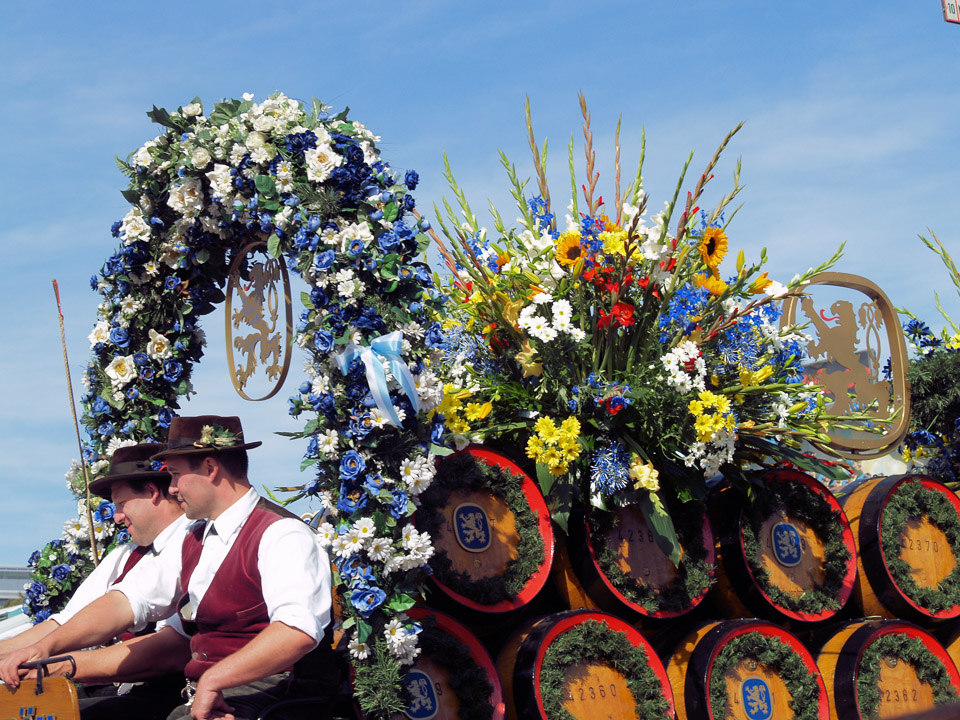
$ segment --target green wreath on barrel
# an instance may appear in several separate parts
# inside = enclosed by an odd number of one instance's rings
[[[931,613],[950,608],[960,604],[960,519],[954,506],[943,493],[923,486],[920,479],[901,483],[884,507],[881,523],[881,543],[890,575],[900,589],[915,603]],[[945,535],[954,558],[958,561],[951,572],[933,587],[920,587],[912,576],[912,567],[902,559],[903,538],[908,522],[925,516]]]
[[[516,546],[516,556],[507,563],[503,572],[487,578],[475,579],[464,573],[453,570],[451,562],[442,548],[436,547],[430,564],[436,579],[448,588],[483,605],[491,605],[513,598],[520,593],[545,559],[545,549],[539,526],[537,514],[532,510],[523,489],[522,476],[515,475],[503,468],[489,465],[464,451],[446,458],[441,462],[430,488],[421,495],[416,521],[418,528],[436,538],[442,530],[445,520],[441,510],[453,492],[464,490],[478,490],[487,491],[503,500],[514,516],[519,540]]]
[[[630,601],[642,607],[649,613],[681,611],[690,607],[691,603],[713,584],[712,572],[716,567],[707,561],[707,550],[703,542],[703,516],[698,512],[671,512],[679,543],[683,550],[674,580],[662,588],[657,588],[643,582],[623,571],[618,563],[619,551],[601,540],[618,525],[617,513],[592,509],[588,519],[591,537],[598,539],[593,543],[599,568],[615,588]]]
[[[752,574],[759,588],[777,605],[795,612],[815,614],[828,610],[840,610],[841,604],[838,598],[846,575],[851,554],[843,539],[842,515],[831,506],[825,498],[801,483],[778,483],[759,490],[745,511],[746,521],[741,527],[745,555]],[[764,521],[775,513],[801,521],[808,525],[824,543],[823,582],[795,596],[772,584],[767,570],[763,564],[763,546],[758,535]]]
[[[755,631],[736,636],[726,643],[715,659],[711,670],[709,691],[712,715],[719,720],[728,716],[728,701],[725,675],[747,659],[751,659],[777,674],[784,683],[791,697],[790,705],[794,720],[819,720],[819,687],[815,677],[807,667],[800,656],[792,647],[775,637],[771,637]]]
[[[880,677],[880,663],[887,658],[893,658],[900,662],[906,662],[914,668],[920,681],[928,683],[933,690],[935,706],[954,703],[959,699],[945,666],[926,646],[920,638],[912,637],[899,633],[889,633],[881,636],[864,650],[857,672],[857,700],[863,720],[874,720],[879,717],[879,707],[882,691],[879,685]]]
[[[552,720],[574,720],[573,715],[563,707],[566,669],[572,665],[592,660],[603,660],[624,676],[635,703],[636,719],[641,720],[663,720],[666,716],[670,705],[664,697],[660,681],[654,672],[644,649],[631,644],[625,633],[610,628],[606,623],[595,620],[586,620],[563,633],[548,646],[542,662],[540,676],[540,688],[545,714]]]

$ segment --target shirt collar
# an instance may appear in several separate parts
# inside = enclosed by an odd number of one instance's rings
[[[176,536],[182,535],[185,531],[186,526],[190,523],[189,519],[184,515],[180,515],[176,520],[172,522],[157,535],[153,542],[153,554],[159,554],[170,541]]]
[[[220,538],[225,545],[232,536],[238,532],[254,509],[260,498],[256,491],[251,487],[246,494],[236,501],[228,508],[214,521],[208,521],[204,530],[202,542],[205,543],[215,528],[215,536]]]

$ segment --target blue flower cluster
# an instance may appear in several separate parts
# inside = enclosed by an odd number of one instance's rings
[[[626,487],[629,481],[630,461],[630,456],[623,445],[616,441],[608,441],[605,445],[594,451],[591,458],[590,476],[594,490],[609,496]]]
[[[679,334],[684,337],[690,335],[696,328],[706,307],[710,294],[708,290],[696,287],[691,283],[686,283],[679,288],[670,300],[666,310],[659,318],[659,327],[661,331],[660,342],[666,343]]]

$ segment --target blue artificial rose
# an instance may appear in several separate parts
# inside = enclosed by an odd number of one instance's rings
[[[348,516],[361,509],[367,504],[368,499],[368,495],[358,488],[349,487],[346,483],[342,483],[340,489],[340,495],[337,505],[338,510]]]
[[[321,352],[329,352],[334,348],[335,342],[334,336],[328,330],[320,330],[315,334],[314,343],[316,349]]]
[[[404,181],[405,184],[410,191],[415,190],[419,182],[419,176],[416,170],[407,170],[405,174]]]
[[[335,258],[335,253],[331,248],[317,254],[314,260],[314,266],[315,271],[323,271],[327,270],[333,266]]]
[[[137,366],[145,366],[151,361],[145,352],[139,352],[134,354],[133,358],[134,362]]]
[[[129,332],[123,328],[113,328],[109,334],[111,342],[118,347],[125,348],[129,346]]]
[[[52,614],[52,610],[46,608],[39,611],[36,615],[36,619],[37,623],[43,622],[47,620]]]
[[[411,211],[415,209],[416,205],[415,199],[412,195],[406,194],[403,199],[403,206],[406,211]]]
[[[164,283],[165,290],[173,290],[177,288],[181,283],[180,277],[173,275],[167,277]]]
[[[328,303],[328,298],[321,288],[317,287],[311,288],[310,297],[311,302],[315,308],[324,308]],[[309,311],[304,311],[307,315],[305,319],[309,320]]]
[[[51,577],[58,582],[62,582],[69,577],[71,569],[68,564],[58,564],[51,569]]]
[[[310,393],[312,385],[309,381],[305,381],[300,384],[298,389],[299,393],[305,395]]]
[[[41,555],[39,550],[35,550],[29,557],[27,565],[32,568],[36,566],[40,559]]]
[[[131,387],[126,390],[125,395],[127,399],[132,400],[136,400],[140,396],[139,390],[134,387]]]
[[[27,595],[37,599],[44,597],[47,591],[47,587],[42,581],[33,581],[27,590]]]
[[[363,486],[365,490],[375,496],[378,495],[383,486],[383,477],[378,473],[374,473],[372,474],[367,474]]]
[[[102,396],[97,396],[91,405],[91,416],[98,416],[109,412],[110,406]]]
[[[429,347],[433,348],[439,346],[443,341],[443,336],[442,329],[439,323],[434,322],[427,331],[425,338],[425,344]]]
[[[340,466],[340,476],[342,480],[353,481],[365,470],[365,462],[362,456],[355,450],[349,450],[342,456]]]
[[[354,239],[349,242],[347,249],[347,253],[354,257],[358,257],[362,253],[364,249],[364,245],[362,240],[358,239]]]
[[[365,414],[359,418],[351,418],[349,425],[349,431],[352,437],[360,440],[366,437],[372,428],[372,423],[369,414]]]
[[[394,518],[399,519],[406,515],[408,500],[405,492],[401,490],[395,490],[390,492],[394,500],[387,506],[390,513]]]
[[[163,367],[164,372],[163,377],[165,380],[171,383],[176,382],[180,377],[183,370],[182,366],[178,361],[170,359],[165,361]]]
[[[445,433],[445,426],[443,422],[436,422],[431,424],[430,435],[430,440],[433,444],[442,445]]]
[[[350,601],[362,618],[368,618],[386,599],[386,595],[384,591],[375,586],[370,586],[365,588],[360,588],[351,592],[350,597]]]
[[[104,499],[99,505],[96,514],[98,521],[104,521],[112,519],[114,517],[115,507],[113,503]]]
[[[144,366],[140,368],[140,375],[141,379],[148,381],[152,380],[155,375],[155,371],[152,367],[148,366]]]
[[[127,544],[130,540],[129,532],[125,529],[121,529],[117,534],[115,540],[117,545]]]
[[[167,429],[169,427],[174,416],[173,412],[169,408],[163,407],[157,412],[157,421],[160,426]]]
[[[401,239],[395,232],[387,231],[378,238],[378,244],[384,251],[388,253],[397,251],[401,243]]]
[[[107,421],[98,426],[97,432],[103,437],[111,437],[114,433],[114,426],[112,422]]]

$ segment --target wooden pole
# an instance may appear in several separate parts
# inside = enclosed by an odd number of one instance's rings
[[[90,505],[90,495],[88,471],[83,452],[83,446],[79,428],[78,418],[75,406],[65,338],[64,319],[62,312],[58,284],[54,278],[52,282],[56,297],[67,384],[70,405],[73,417],[84,483],[85,503],[89,534],[90,543],[94,565],[99,566],[99,558],[94,527],[92,512]]]

